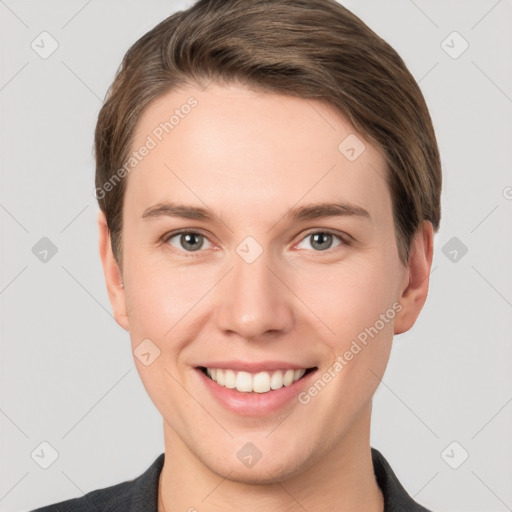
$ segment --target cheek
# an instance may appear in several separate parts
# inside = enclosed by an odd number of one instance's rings
[[[397,276],[385,259],[378,261],[363,258],[353,262],[342,262],[338,265],[317,265],[296,273],[294,282],[298,295],[309,309],[316,314],[322,332],[326,332],[325,340],[337,353],[341,350],[367,328],[371,328],[382,316],[388,312],[384,326],[379,321],[378,325],[383,337],[391,336],[394,314],[393,305],[396,299],[395,292]]]
[[[204,308],[207,304],[207,297],[202,298],[215,282],[215,277],[212,272],[202,272],[199,266],[170,267],[166,262],[133,251],[130,260],[126,259],[125,280],[127,312],[129,320],[131,343],[137,369],[144,386],[156,407],[161,411],[169,407],[168,396],[182,397],[183,389],[177,382],[185,380],[180,361],[187,346],[198,334],[204,324],[207,313]],[[158,357],[147,366],[137,359],[137,349],[147,338],[157,347]]]
[[[396,276],[390,268],[384,265],[373,264],[339,268],[338,272],[329,271],[328,276],[319,271],[312,274],[302,289],[303,296],[308,296],[308,305],[329,328],[322,331],[321,341],[328,349],[329,354],[325,361],[326,365],[317,378],[330,381],[322,393],[323,399],[317,402],[318,413],[325,416],[333,423],[343,424],[346,420],[347,411],[357,411],[370,401],[384,373],[390,354],[393,337],[393,323],[397,310],[394,293]],[[338,408],[332,409],[332,403],[339,404]],[[316,389],[309,389],[316,394]]]
[[[204,295],[215,283],[215,276],[213,272],[200,265],[171,265],[162,258],[151,258],[141,253],[140,258],[136,253],[132,253],[133,259],[126,261],[126,302],[132,339],[142,337],[152,338],[168,345],[168,341],[173,338],[173,331],[183,333],[184,328],[202,309]]]

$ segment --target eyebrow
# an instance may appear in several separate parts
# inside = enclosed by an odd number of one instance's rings
[[[313,220],[328,217],[352,216],[371,219],[370,213],[365,209],[359,206],[349,203],[320,203],[316,204],[309,204],[292,208],[282,217],[288,222],[309,220]],[[143,213],[141,219],[146,220],[161,217],[174,217],[192,220],[209,221],[213,221],[215,216],[210,210],[206,208],[179,204],[171,202],[159,203],[146,209]]]

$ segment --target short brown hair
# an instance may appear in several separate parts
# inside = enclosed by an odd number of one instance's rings
[[[179,86],[194,84],[237,82],[262,91],[320,100],[336,107],[371,144],[381,151],[387,163],[387,180],[392,200],[396,239],[400,260],[407,266],[411,239],[423,221],[429,220],[438,231],[440,218],[441,170],[439,152],[431,119],[420,88],[396,51],[357,17],[334,0],[200,0],[187,10],[175,13],[161,22],[130,47],[124,58],[98,117],[95,135],[96,190],[100,190],[123,165],[129,154],[135,128],[142,114],[151,102]],[[97,195],[99,205],[106,216],[114,256],[122,266],[122,217],[125,182],[124,178],[106,194]]]

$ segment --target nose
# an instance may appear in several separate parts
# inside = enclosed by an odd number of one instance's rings
[[[292,294],[282,281],[287,282],[282,277],[278,278],[279,272],[271,264],[264,251],[257,260],[251,263],[247,263],[237,254],[233,254],[233,268],[226,277],[219,285],[216,291],[216,322],[219,329],[231,335],[235,332],[239,337],[252,341],[261,340],[265,338],[274,338],[280,334],[290,331],[294,322]]]

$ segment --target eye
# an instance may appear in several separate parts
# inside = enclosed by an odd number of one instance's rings
[[[164,238],[164,242],[168,243],[172,246],[180,250],[184,250],[187,252],[194,252],[198,251],[203,248],[209,249],[211,245],[205,236],[200,233],[191,231],[186,231],[182,232],[176,233],[168,235]],[[205,247],[205,242],[210,245]]]
[[[317,252],[324,251],[342,245],[348,245],[350,244],[346,241],[339,235],[325,231],[318,231],[307,234],[297,246],[300,248],[300,244],[304,243],[304,241],[309,241],[309,247],[304,247],[307,249],[312,249]],[[337,239],[338,243],[333,246],[333,242],[336,242]]]

